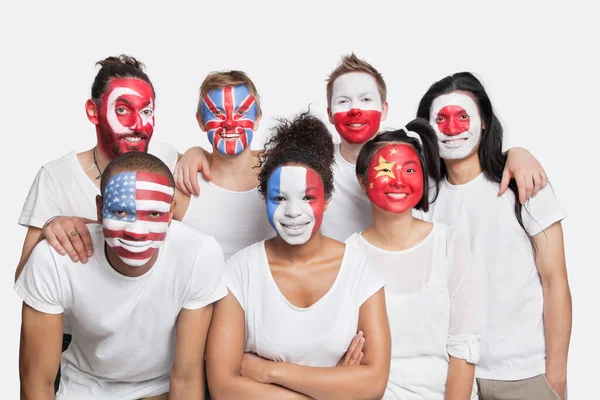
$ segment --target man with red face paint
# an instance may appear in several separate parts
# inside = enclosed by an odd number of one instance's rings
[[[75,239],[73,246],[68,237],[79,238],[80,232],[88,232],[84,222],[96,219],[94,200],[99,193],[100,177],[107,164],[118,155],[132,151],[148,152],[157,156],[173,170],[179,154],[172,146],[154,141],[150,142],[154,128],[154,112],[155,96],[153,87],[140,62],[123,54],[120,57],[110,57],[97,63],[100,67],[92,86],[91,97],[85,104],[87,118],[95,125],[97,144],[91,149],[81,153],[72,152],[43,166],[38,173],[32,185],[18,223],[28,228],[21,256],[15,275],[15,280],[28,259],[34,245],[44,238],[42,229],[49,220],[58,216],[78,216],[84,219],[63,219],[65,226],[60,225],[61,217],[51,221],[46,237],[51,245],[61,254],[69,254],[72,260],[85,262],[92,252],[90,235],[85,235],[85,243]],[[69,332],[68,315],[65,315],[65,332]]]

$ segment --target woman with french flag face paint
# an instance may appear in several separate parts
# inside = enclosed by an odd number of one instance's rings
[[[267,186],[267,212],[270,223],[284,241],[292,245],[305,244],[320,227],[325,209],[325,195],[322,181],[318,174],[310,168],[302,166],[289,165],[276,168],[269,179]]]
[[[126,264],[133,267],[143,267],[157,254],[166,236],[172,217],[172,205],[174,191],[166,177],[155,173],[136,171],[138,172],[120,172],[111,177],[104,188],[102,208],[102,223],[105,240],[110,249]]]
[[[258,117],[258,108],[255,97],[251,93],[246,85],[235,85],[211,90],[202,98],[199,109],[202,120],[202,128],[207,132],[209,141],[217,151],[224,155],[238,155],[251,144]]]

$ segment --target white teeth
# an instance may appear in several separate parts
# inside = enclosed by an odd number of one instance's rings
[[[402,198],[407,196],[407,194],[405,193],[386,193],[386,195],[395,198]]]
[[[230,139],[239,138],[240,136],[240,134],[220,134],[221,137],[226,139]]]
[[[353,127],[361,127],[365,125],[361,123],[362,124],[348,124],[348,126]]]
[[[298,230],[302,228],[307,225],[309,224],[307,223],[295,225],[287,225],[282,223],[281,225],[287,229],[292,230]]]
[[[462,139],[444,140],[443,142],[446,146],[453,147],[459,147],[468,139],[466,138],[460,138]]]
[[[138,142],[142,140],[141,137],[134,137],[130,136],[128,137],[124,137],[125,141],[132,142]]]

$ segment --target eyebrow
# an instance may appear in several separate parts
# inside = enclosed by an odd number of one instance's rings
[[[416,161],[410,160],[408,162],[407,160],[404,164],[403,162],[403,165],[411,164],[413,164],[417,165],[418,163]]]

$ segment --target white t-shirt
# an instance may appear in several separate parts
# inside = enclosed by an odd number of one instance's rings
[[[31,307],[43,313],[58,314],[69,310],[72,329],[72,342],[62,356],[60,385],[56,399],[86,399],[90,398],[115,399],[137,399],[168,392],[170,372],[174,358],[174,348],[177,317],[182,309],[199,309],[224,297],[227,293],[223,273],[223,258],[220,246],[215,239],[173,220],[155,265],[147,273],[139,277],[127,277],[114,270],[107,261],[101,224],[88,224],[94,246],[95,254],[86,265],[75,264],[68,257],[58,255],[44,240],[35,247],[29,260],[14,287],[20,298]]]
[[[479,358],[480,320],[480,283],[474,268],[468,242],[447,225],[435,224],[427,237],[414,247],[403,251],[385,251],[371,244],[358,232],[345,241],[348,246],[355,247],[371,256],[377,263],[386,281],[386,305],[392,337],[392,354],[390,375],[384,399],[415,399],[444,400],[449,363],[448,355],[476,364]],[[474,384],[471,399],[477,399],[476,388]]]
[[[268,221],[265,200],[261,198],[257,188],[248,191],[238,192],[221,188],[206,180],[198,173],[198,181],[200,188],[200,197],[191,196],[188,208],[182,220],[186,224],[202,232],[214,236],[223,249],[225,261],[238,251],[256,242],[273,237],[275,233]]]
[[[343,158],[340,152],[340,145],[335,143],[334,187],[332,198],[325,213],[324,213],[321,231],[325,236],[333,238],[339,241],[344,241],[351,235],[356,232],[361,232],[373,224],[372,208],[371,203],[366,195],[361,189],[356,176],[355,165],[350,163]]]
[[[360,306],[385,284],[375,263],[363,253],[347,246],[343,258],[336,280],[328,292],[309,308],[300,308],[291,304],[280,291],[271,273],[263,241],[241,250],[226,262],[225,271],[228,287],[245,312],[245,351],[257,354],[266,359],[308,366],[331,367],[335,366],[346,351],[357,331]]]
[[[517,380],[529,378],[545,372],[545,342],[543,320],[543,295],[540,277],[535,262],[531,243],[514,215],[515,196],[510,189],[504,195],[498,196],[499,184],[489,181],[482,172],[478,177],[463,185],[452,185],[446,179],[441,183],[439,196],[423,219],[444,223],[455,227],[469,239],[475,265],[482,279],[483,315],[481,357],[476,370],[477,378],[503,380]],[[548,185],[527,202],[521,213],[524,225],[530,235],[534,236],[566,216],[555,195],[552,186]]]
[[[26,227],[31,226],[41,228],[49,218],[59,215],[84,217],[89,219],[96,220],[97,216],[95,198],[101,192],[84,172],[77,158],[77,153],[71,152],[66,155],[42,166],[35,178],[23,207],[18,223]],[[178,154],[174,147],[168,144],[152,140],[149,144],[148,153],[154,155],[160,159],[173,171],[177,161]]]

